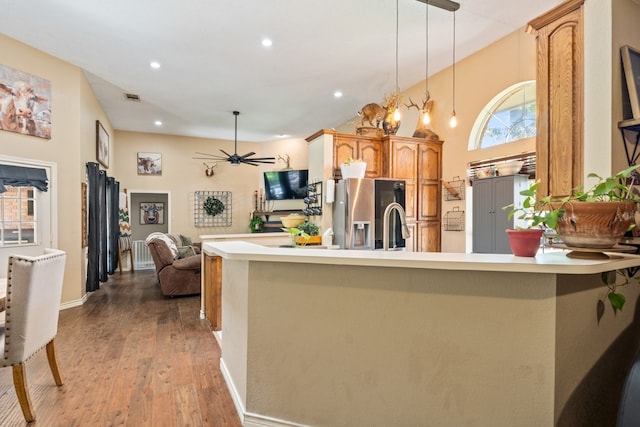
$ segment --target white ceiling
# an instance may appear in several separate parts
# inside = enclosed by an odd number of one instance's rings
[[[111,123],[116,129],[234,140],[234,110],[238,110],[238,139],[246,141],[273,141],[280,135],[305,138],[319,129],[338,126],[356,115],[356,111],[368,102],[380,102],[395,89],[396,4],[394,0],[132,0],[1,0],[0,31],[4,34],[78,66],[84,70]],[[559,4],[562,0],[460,0],[461,7],[456,13],[456,58],[461,59],[502,37],[525,26],[528,21]],[[423,80],[425,75],[425,4],[415,0],[399,0],[399,86],[402,91]],[[429,74],[434,73],[450,65],[452,60],[452,13],[430,6],[429,11]],[[126,101],[124,92],[140,95],[141,103]],[[260,44],[263,37],[273,39],[273,46],[267,49]],[[158,71],[150,68],[150,61],[159,61],[162,66]],[[345,95],[338,99],[332,95],[338,89]],[[162,120],[162,127],[154,126],[154,120]]]

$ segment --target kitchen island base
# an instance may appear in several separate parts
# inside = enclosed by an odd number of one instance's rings
[[[423,269],[398,267],[362,265],[351,259],[342,266],[316,260],[286,262],[268,261],[266,257],[238,256],[220,251],[223,261],[223,338],[221,365],[238,408],[248,426],[280,425],[349,426],[456,426],[465,425],[488,426],[614,425],[623,382],[639,343],[640,323],[635,313],[639,287],[626,289],[627,303],[623,312],[614,313],[606,301],[606,290],[597,274],[562,274],[555,272],[536,272],[535,266],[512,271],[445,270],[428,260]],[[515,257],[504,255],[506,264]],[[388,253],[382,258],[402,257]],[[300,251],[310,257],[310,250]]]

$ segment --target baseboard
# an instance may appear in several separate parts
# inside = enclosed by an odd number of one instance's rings
[[[75,307],[80,306],[84,304],[88,298],[88,294],[86,294],[80,299],[63,303],[60,307],[60,310],[64,310]]]
[[[224,361],[221,356],[220,361],[220,369],[235,406],[237,412],[240,418],[240,421],[244,424],[244,418],[245,410],[244,405],[236,388]]]
[[[241,421],[244,427],[308,427],[308,426],[283,420],[273,418],[265,416],[259,414],[247,413],[242,402],[222,357],[220,360],[220,368],[224,379],[226,383]]]
[[[251,414],[247,413],[244,417],[244,421],[243,426],[246,427],[310,427],[305,425],[294,423],[287,421],[276,419],[255,414]]]

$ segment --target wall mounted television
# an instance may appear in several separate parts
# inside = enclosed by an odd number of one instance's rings
[[[307,196],[308,170],[285,170],[279,171],[264,172],[264,176],[265,196],[266,200],[284,200],[303,199]]]

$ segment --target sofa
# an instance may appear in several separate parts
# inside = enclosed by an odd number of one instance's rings
[[[200,295],[201,289],[201,258],[199,245],[189,244],[191,240],[181,235],[173,235],[162,233],[152,233],[147,237],[146,242],[154,262],[160,288],[164,296]]]

